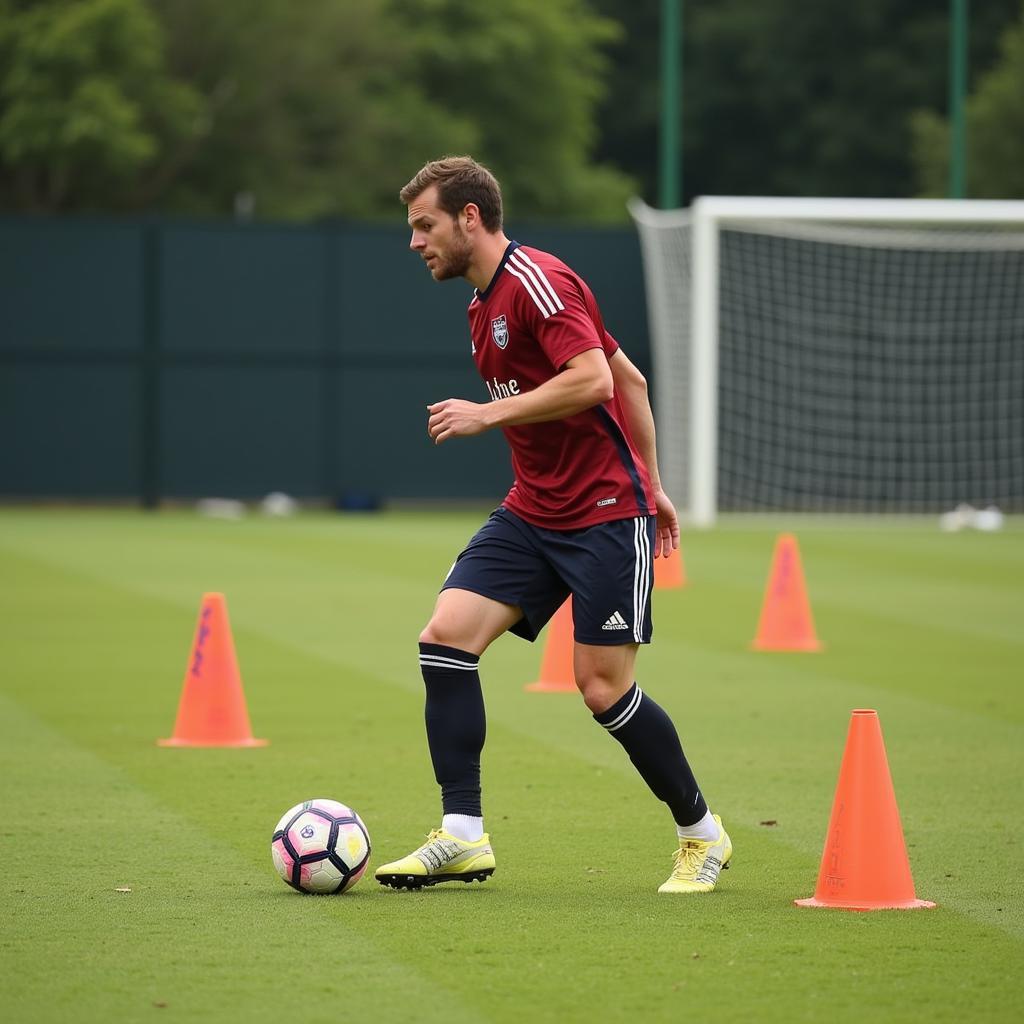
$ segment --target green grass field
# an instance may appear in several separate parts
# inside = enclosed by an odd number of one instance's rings
[[[343,898],[299,896],[281,883],[270,864],[269,833],[284,809],[309,796],[335,797],[358,808],[374,839],[371,867],[410,850],[439,817],[423,731],[416,640],[442,576],[480,516],[414,512],[231,522],[126,511],[0,510],[0,741],[3,849],[0,1014],[5,1021],[521,1021],[955,1021],[1024,1019],[1024,914],[1021,901],[1024,738],[1024,524],[1012,520],[1002,533],[942,535],[933,520],[738,521],[683,537],[688,587],[655,593],[656,642],[639,657],[641,685],[672,713],[703,788],[735,840],[734,865],[710,897],[659,897],[675,843],[671,820],[575,695],[524,693],[539,668],[541,648],[503,637],[482,663],[490,726],[484,763],[485,809],[499,868],[488,883],[399,894],[367,878]],[[937,901],[935,911],[855,913],[794,908],[814,887],[851,708],[878,709],[919,897]],[[271,741],[265,749],[160,749],[154,742],[171,731],[202,593],[225,592],[255,734]],[[819,635],[827,647],[821,654],[763,654],[749,651],[777,530],[797,532]]]

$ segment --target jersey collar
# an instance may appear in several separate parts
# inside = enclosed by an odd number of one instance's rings
[[[475,290],[475,298],[480,302],[485,302],[495,286],[511,255],[521,245],[513,239],[506,248],[500,263],[486,288],[483,291]]]

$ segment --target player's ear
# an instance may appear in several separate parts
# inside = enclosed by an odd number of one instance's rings
[[[465,229],[472,229],[478,227],[481,221],[480,212],[478,206],[474,203],[467,203],[463,208],[460,214],[460,219],[463,219]]]

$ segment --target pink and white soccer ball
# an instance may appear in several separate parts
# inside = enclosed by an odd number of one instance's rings
[[[349,807],[334,800],[318,798],[306,801],[291,808],[282,816],[273,833],[271,847],[274,866],[284,881],[299,892],[342,894],[356,884],[367,868],[371,846],[367,829],[357,813]]]

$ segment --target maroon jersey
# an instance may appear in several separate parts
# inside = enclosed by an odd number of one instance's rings
[[[619,346],[605,329],[595,298],[586,283],[554,255],[511,242],[487,290],[475,293],[468,312],[474,357],[492,401],[533,390],[555,376],[572,357],[598,347],[610,358]],[[511,448],[515,480],[503,504],[531,524],[552,529],[576,529],[601,522],[655,514],[649,474],[633,444],[617,394],[610,401],[564,419],[502,428]]]

